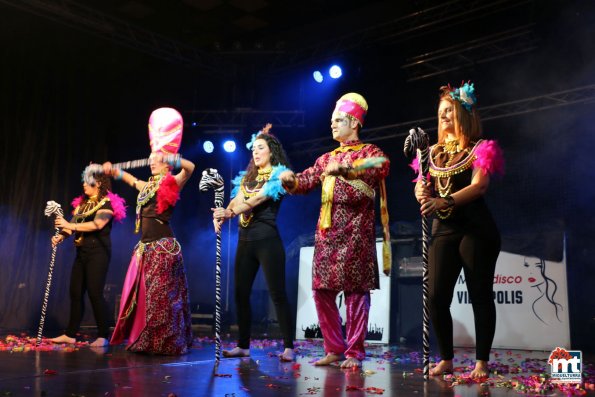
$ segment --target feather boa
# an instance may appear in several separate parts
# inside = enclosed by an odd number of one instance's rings
[[[421,180],[422,180],[422,178],[420,174],[420,167],[419,162],[417,157],[415,157],[409,165],[414,171],[415,172],[417,176],[412,182],[416,182],[415,183]],[[429,180],[430,178],[429,172],[426,177],[426,180]]]
[[[262,193],[275,201],[279,200],[282,196],[286,194],[286,191],[283,187],[279,177],[282,172],[289,170],[286,166],[282,165],[272,166],[272,170],[268,181],[264,185],[262,189]],[[239,192],[243,177],[246,175],[246,171],[240,171],[238,175],[231,181],[232,185],[234,186],[231,193],[232,200]]]
[[[476,159],[473,163],[473,168],[479,168],[486,174],[503,176],[504,172],[504,159],[502,151],[498,144],[495,140],[483,140],[475,150]]]
[[[233,186],[231,193],[231,198],[233,199],[239,193],[242,180],[246,173],[246,171],[240,171],[239,173],[231,182]]]
[[[167,208],[171,206],[173,207],[179,199],[179,193],[180,189],[174,177],[169,172],[164,178],[157,192],[157,208],[156,212],[159,214],[163,213]]]
[[[126,204],[124,199],[118,195],[108,191],[107,197],[109,197],[112,207],[114,215],[113,216],[114,220],[121,223],[126,216]]]
[[[278,166],[273,166],[269,180],[264,184],[262,191],[263,194],[268,197],[275,201],[279,200],[282,196],[286,194],[286,190],[283,188],[282,183],[279,178],[280,174],[285,171],[289,170],[286,166],[282,165],[276,165]]]
[[[84,201],[85,197],[86,196],[82,195],[77,197],[71,202],[72,207],[75,209]],[[74,211],[73,209],[73,213],[74,215]]]
[[[126,204],[124,199],[116,194],[115,194],[108,190],[107,196],[111,203],[113,211],[113,219],[121,223],[126,216]],[[72,207],[75,209],[85,200],[85,196],[82,195],[75,198],[71,203]],[[74,215],[74,209],[73,212]]]

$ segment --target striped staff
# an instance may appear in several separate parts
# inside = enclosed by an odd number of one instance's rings
[[[122,170],[132,169],[147,166],[150,164],[150,158],[145,158],[112,164],[112,168]],[[94,176],[95,175],[103,172],[103,166],[100,164],[91,163],[85,168],[82,175],[83,181],[89,184],[93,184],[96,182]],[[163,155],[163,161],[174,166],[174,167],[179,168],[181,164],[181,154],[169,154],[167,155]]]
[[[41,311],[41,315],[36,342],[36,346],[41,345],[42,337],[50,291],[52,279],[53,269],[54,268],[57,246],[53,244],[50,263],[43,302]],[[53,215],[57,217],[63,217],[64,215],[61,205],[54,201],[48,201],[44,212],[45,216],[49,217]],[[56,227],[54,236],[58,236],[60,231],[58,227]]]
[[[216,280],[215,313],[215,356],[217,364],[220,360],[221,352],[221,299],[221,233],[220,231],[216,233],[216,271],[215,276]],[[202,172],[202,176],[199,185],[199,190],[203,193],[213,188],[215,195],[214,204],[217,209],[223,206],[224,194],[224,181],[223,179],[216,169],[208,168]]]
[[[423,311],[422,329],[423,359],[423,375],[426,380],[429,378],[429,353],[430,349],[429,336],[429,304],[428,300],[429,292],[428,253],[430,235],[428,218],[422,214],[422,247],[423,269],[422,277]],[[404,152],[407,157],[412,157],[416,154],[419,167],[419,173],[418,180],[422,180],[424,184],[428,183],[426,177],[429,167],[429,139],[427,133],[418,127],[409,131],[409,134],[405,141],[404,148]]]

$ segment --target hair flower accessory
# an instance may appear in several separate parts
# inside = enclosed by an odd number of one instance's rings
[[[258,135],[262,134],[266,134],[270,133],[268,131],[272,128],[272,124],[271,123],[267,123],[261,130],[256,132],[257,133],[252,134],[251,139],[246,145],[247,149],[251,150],[255,140],[257,139]]]
[[[460,102],[465,109],[470,112],[472,111],[472,106],[477,103],[477,98],[475,97],[475,93],[474,84],[464,83],[458,88],[454,89],[450,88],[450,96],[454,99]]]

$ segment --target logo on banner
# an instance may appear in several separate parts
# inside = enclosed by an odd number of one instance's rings
[[[552,351],[547,362],[550,364],[551,374],[552,383],[580,383],[582,379],[582,355],[581,351],[568,351],[563,348],[558,347]]]

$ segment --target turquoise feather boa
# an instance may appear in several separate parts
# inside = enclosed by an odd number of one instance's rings
[[[279,200],[282,196],[286,194],[286,190],[283,188],[282,183],[279,178],[280,174],[285,171],[290,169],[283,165],[276,165],[278,166],[273,166],[269,180],[265,183],[261,191],[266,196],[270,198],[275,201]],[[231,194],[232,200],[238,194],[240,190],[240,186],[245,175],[246,175],[246,171],[241,171],[232,181],[233,188]]]

